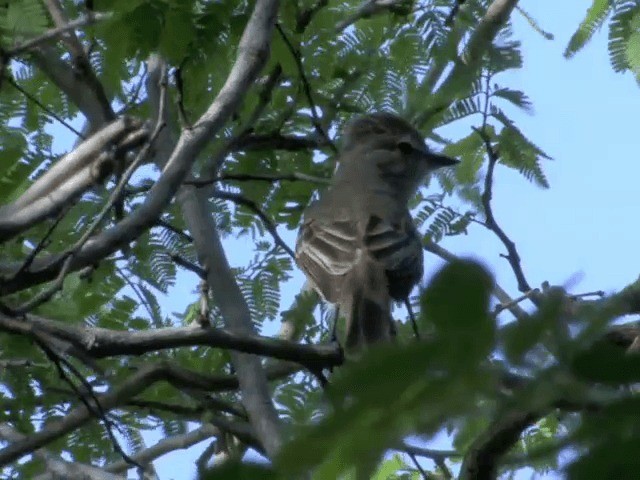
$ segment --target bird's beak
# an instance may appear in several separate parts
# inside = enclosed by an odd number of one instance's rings
[[[446,167],[455,165],[459,163],[459,160],[443,155],[433,153],[426,150],[422,152],[426,161],[434,165],[438,168],[442,167]]]

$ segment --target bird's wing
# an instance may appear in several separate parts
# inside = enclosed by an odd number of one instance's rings
[[[394,220],[386,219],[373,215],[369,219],[365,232],[364,245],[370,256],[382,264],[386,272],[389,283],[389,294],[395,300],[404,300],[422,277],[423,271],[423,255],[421,238],[408,212],[400,218]]]
[[[338,301],[343,279],[351,270],[358,260],[360,251],[358,247],[359,242],[356,222],[351,220],[340,220],[316,218],[310,215],[306,217],[300,229],[296,246],[296,260],[299,266],[303,270],[319,292],[328,301],[334,303]]]

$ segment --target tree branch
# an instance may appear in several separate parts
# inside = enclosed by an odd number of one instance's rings
[[[507,259],[516,277],[519,291],[523,293],[530,292],[532,289],[526,279],[521,264],[521,260],[514,242],[510,239],[498,224],[495,218],[491,204],[492,197],[493,177],[494,170],[498,160],[498,156],[494,149],[488,136],[483,130],[478,129],[474,129],[482,139],[485,145],[488,157],[488,165],[487,172],[485,177],[484,190],[481,197],[482,204],[485,212],[487,227],[497,235],[507,250]]]
[[[268,55],[270,35],[277,6],[277,0],[265,0],[257,4],[240,42],[237,59],[224,85],[211,105],[191,129],[183,131],[158,180],[153,186],[142,204],[134,211],[116,225],[96,236],[81,249],[69,263],[68,272],[74,271],[101,260],[140,235],[155,223],[161,212],[170,201],[188,173],[198,154],[236,108],[242,97],[258,74]],[[34,261],[32,266],[18,277],[4,283],[0,288],[0,294],[9,294],[50,280],[56,277],[64,266],[67,257],[63,255],[52,256]],[[70,82],[62,85],[69,88],[76,83]],[[85,91],[87,87],[81,84],[80,91]],[[1,268],[0,273],[4,273],[7,268]]]
[[[204,440],[221,434],[221,428],[215,424],[205,423],[200,427],[187,433],[180,435],[175,435],[162,440],[151,447],[145,449],[132,456],[135,461],[142,465],[147,465],[156,459],[167,453],[180,449],[186,449]],[[243,425],[223,419],[219,418],[217,422],[226,426],[225,430],[229,431],[242,437],[243,441],[255,448],[260,448],[253,437],[247,424]],[[120,461],[105,466],[105,471],[116,473],[126,472],[130,467],[126,462]]]
[[[293,182],[298,181],[303,181],[327,185],[330,184],[330,180],[325,178],[318,177],[297,172],[292,172],[283,174],[259,173],[255,174],[235,173],[222,173],[210,179],[197,179],[185,181],[185,185],[192,185],[198,187],[208,186],[216,182],[228,180],[235,181],[257,181],[272,182],[289,181]]]
[[[255,202],[239,194],[217,190],[215,190],[211,195],[216,198],[229,200],[237,204],[245,206],[254,212],[260,219],[267,230],[272,236],[276,244],[282,248],[292,259],[295,259],[295,254],[291,248],[286,244],[277,231],[276,225],[274,223],[262,210]]]
[[[38,480],[52,480],[55,478],[81,478],[87,480],[126,480],[125,476],[108,473],[104,470],[88,465],[76,462],[68,462],[42,449],[39,449],[29,453],[40,458],[45,462],[47,470],[45,474],[38,476]],[[7,424],[0,424],[0,437],[9,442],[17,442],[24,441],[26,436],[16,431]]]
[[[466,452],[460,471],[459,480],[493,480],[497,479],[498,460],[509,450],[518,439],[524,430],[532,425],[543,416],[543,412],[522,410],[513,410],[501,414],[473,443]]]
[[[98,400],[105,412],[126,404],[128,400],[136,396],[158,381],[166,381],[177,388],[197,388],[210,392],[230,390],[238,388],[238,380],[235,376],[215,375],[204,375],[180,368],[166,362],[151,363],[143,366],[105,394],[97,395]],[[93,418],[92,414],[82,405],[74,409],[59,420],[51,423],[41,430],[31,434],[23,439],[12,443],[0,450],[0,468],[9,464],[59,438],[75,430]],[[292,374],[291,366],[284,366],[279,369],[273,369],[268,372],[268,378],[280,378],[285,374]]]
[[[101,358],[124,355],[141,355],[148,352],[171,348],[201,346],[207,346],[266,356],[298,363],[312,370],[340,365],[342,361],[340,349],[333,345],[302,345],[284,340],[258,336],[250,332],[210,328],[173,327],[139,331],[123,331],[67,324],[33,315],[26,315],[26,319],[13,319],[0,312],[0,329],[8,333],[32,336],[41,332],[69,342],[78,349],[93,358]]]

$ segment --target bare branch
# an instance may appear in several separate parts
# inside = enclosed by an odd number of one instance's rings
[[[263,181],[268,182],[293,181],[304,181],[326,185],[330,184],[330,180],[323,178],[296,172],[281,174],[260,173],[256,174],[232,173],[222,173],[211,179],[198,179],[185,181],[185,185],[192,185],[197,187],[208,186],[218,181],[230,180],[235,181]]]
[[[88,139],[67,155],[57,162],[24,193],[12,204],[0,207],[0,242],[5,241],[44,219],[61,211],[73,200],[97,182],[103,180],[105,172],[104,164],[115,161],[115,152],[107,147],[115,146],[127,138],[129,134],[140,128],[139,123],[125,117],[114,122]]]
[[[293,57],[297,67],[305,96],[307,99],[312,116],[314,127],[319,137],[324,140],[334,153],[337,153],[337,148],[328,135],[324,128],[318,115],[317,108],[312,93],[311,86],[305,73],[300,54],[296,49],[282,28],[280,24],[276,23],[276,29]]]
[[[457,451],[453,450],[439,450],[421,447],[412,445],[408,443],[404,442],[398,450],[415,455],[431,459],[435,462],[437,460],[443,460],[449,458],[456,458],[462,456]]]
[[[473,443],[466,452],[460,471],[459,480],[495,480],[497,477],[498,461],[513,445],[525,429],[532,425],[543,416],[544,412],[521,410],[513,410],[501,414]]]
[[[175,254],[169,254],[170,259],[180,266],[196,274],[202,279],[206,279],[206,274],[207,276],[206,270],[179,255]]]
[[[441,68],[437,70],[437,75],[431,76],[427,81],[430,85],[441,84],[434,93],[433,107],[426,111],[421,113],[415,124],[422,125],[434,114],[445,110],[451,104],[456,93],[459,94],[461,82],[468,80],[469,86],[474,78],[475,73],[480,66],[482,57],[487,47],[493,40],[504,25],[517,4],[519,0],[494,0],[487,9],[485,14],[465,44],[463,53],[455,62],[453,67],[448,72],[447,76],[441,82],[439,79],[447,64],[443,61]]]
[[[58,51],[50,46],[42,45],[31,53],[31,57],[36,65],[48,76],[55,85],[62,90],[87,118],[91,126],[90,131],[95,131],[116,118],[112,108],[102,86],[93,73],[91,69],[79,71],[73,68],[66,62],[59,58]]]
[[[340,349],[333,345],[302,345],[288,341],[255,335],[251,332],[241,332],[223,329],[211,328],[173,327],[139,331],[123,331],[67,324],[28,314],[25,319],[14,319],[0,313],[0,329],[10,333],[26,335],[30,336],[42,332],[67,341],[93,358],[100,358],[123,355],[141,355],[148,352],[178,347],[205,346],[228,349],[258,355],[262,355],[298,363],[310,369],[326,368],[343,363]]]
[[[166,229],[174,233],[179,236],[185,241],[189,243],[193,242],[193,238],[189,234],[182,230],[170,224],[169,222],[162,219],[158,219],[156,223],[158,226]]]
[[[146,465],[165,454],[176,450],[188,448],[204,440],[221,434],[221,429],[213,424],[204,423],[201,427],[181,435],[175,435],[162,440],[156,444],[132,456],[135,461],[142,465]],[[237,422],[232,422],[219,418],[220,422],[229,428],[230,431],[237,430],[245,439],[253,437],[250,430],[246,424],[242,425]],[[131,466],[123,461],[119,461],[106,466],[105,470],[116,473],[124,472]],[[254,440],[247,443],[255,447],[260,447]]]
[[[514,242],[510,239],[498,224],[495,218],[491,204],[493,183],[493,175],[495,167],[498,161],[498,156],[492,145],[490,140],[485,131],[473,128],[484,141],[488,157],[488,166],[485,178],[484,189],[481,198],[486,218],[486,226],[497,235],[507,250],[507,254],[506,258],[511,266],[515,274],[520,292],[525,293],[531,291],[532,289],[526,279],[521,264],[521,260]]]
[[[200,262],[208,271],[207,282],[220,309],[226,324],[240,333],[250,335],[254,332],[249,310],[225,256],[211,213],[207,207],[206,196],[198,194],[194,187],[185,186],[180,191],[177,198],[182,210],[187,227],[194,239],[194,243]],[[192,159],[201,149],[200,143],[204,144],[222,124],[218,118],[223,112],[228,116],[238,103],[221,104],[221,99],[228,98],[233,91],[238,99],[247,90],[265,61],[269,51],[271,33],[276,16],[278,0],[265,0],[257,3],[243,34],[238,49],[239,57],[221,92],[201,120],[197,122],[191,130],[183,132],[175,150],[180,151],[183,137],[196,135],[205,128],[207,136],[198,137],[197,148],[192,152]],[[231,352],[231,359],[237,373],[242,392],[242,401],[247,411],[256,436],[268,454],[273,458],[279,450],[282,443],[279,418],[271,400],[265,373],[257,357]],[[162,61],[152,58],[149,64],[149,75],[148,90],[152,106],[158,103],[157,87],[153,77],[162,66]],[[211,163],[212,172],[206,172],[211,176],[215,175],[219,164],[217,160]],[[165,135],[163,140],[168,148],[173,142],[170,135]],[[159,155],[156,162],[162,166],[165,160]],[[158,112],[156,106],[152,111]]]

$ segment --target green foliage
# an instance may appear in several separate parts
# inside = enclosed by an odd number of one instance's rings
[[[615,398],[612,392],[637,382],[637,359],[604,348],[595,341],[614,316],[611,312],[584,312],[579,335],[567,336],[557,328],[563,310],[553,301],[526,319],[498,328],[488,300],[494,282],[483,266],[460,260],[440,271],[420,296],[418,322],[427,339],[377,347],[334,371],[327,391],[307,372],[271,383],[278,411],[293,439],[276,464],[285,475],[310,472],[312,478],[418,479],[421,475],[402,454],[389,455],[407,434],[418,433],[428,438],[446,430],[458,454],[448,461],[456,464],[492,423],[519,406],[540,412],[540,420],[529,425],[511,452],[539,470],[557,467],[558,442],[594,452],[580,457],[568,470],[576,478],[608,461],[621,463],[620,478],[629,472],[621,455],[629,453],[637,422],[631,417],[636,403]],[[487,10],[488,0],[467,1],[452,26],[444,25],[452,1],[402,2],[395,10],[362,18],[339,34],[334,27],[361,7],[360,1],[325,2],[288,0],[281,5],[269,61],[233,116],[196,161],[192,174],[210,178],[212,159],[228,148],[219,174],[276,175],[301,174],[328,179],[336,162],[319,129],[338,145],[341,126],[355,114],[375,110],[395,111],[416,122],[429,142],[462,162],[456,169],[445,169],[434,175],[445,193],[433,195],[420,192],[413,205],[422,235],[431,242],[468,232],[481,210],[488,153],[480,130],[500,157],[496,168],[510,168],[538,186],[548,188],[543,161],[551,158],[509,117],[513,110],[532,111],[532,101],[517,86],[501,84],[503,72],[523,68],[521,47],[508,22],[496,40],[483,48],[479,59],[465,67],[459,57]],[[78,30],[97,80],[113,108],[146,120],[145,59],[154,51],[170,64],[169,107],[173,116],[179,102],[188,127],[209,107],[235,61],[239,40],[254,2],[151,0],[95,0],[94,11],[113,13],[109,19]],[[69,274],[60,291],[34,313],[68,324],[137,332],[197,322],[201,312],[197,276],[176,264],[175,258],[199,264],[181,210],[175,202],[167,207],[156,225],[87,272]],[[79,109],[40,68],[42,57],[26,53],[9,61],[0,91],[0,206],[14,201],[79,139],[60,126],[60,120],[81,129]],[[264,327],[284,310],[281,300],[296,267],[251,208],[212,196],[208,204],[224,242],[239,240],[244,249],[234,272],[257,331],[272,333]],[[144,449],[143,432],[156,429],[168,437],[186,433],[189,422],[204,424],[216,418],[246,422],[238,391],[194,392],[175,381],[156,383],[109,413],[125,448],[136,453]],[[0,336],[0,360],[29,359],[29,366],[0,369],[0,387],[3,397],[0,417],[26,436],[84,406],[82,402],[31,338]],[[103,206],[117,179],[111,178],[76,200],[45,242],[41,242],[56,219],[48,219],[0,247],[1,265],[21,265],[38,247],[40,256],[62,253],[77,242]],[[81,366],[78,372],[100,392],[111,392],[141,367],[155,363],[223,379],[233,373],[228,350],[188,347],[99,360],[100,373]],[[214,189],[243,197],[261,210],[289,243],[319,185],[308,181],[219,180]],[[614,69],[640,71],[639,13],[636,1],[595,2],[567,48],[568,57],[582,48],[610,15],[610,53]],[[5,51],[54,27],[40,0],[13,0],[0,7],[0,45]],[[120,461],[101,423],[93,419],[45,448],[68,459],[96,464]],[[570,388],[557,379],[563,374],[572,375],[575,392],[587,392],[586,384],[597,382],[613,400],[599,413],[573,425],[554,414],[555,401]],[[281,317],[295,329],[294,337],[311,343],[326,338],[326,329],[312,316],[318,298],[304,294]],[[159,173],[147,167],[138,171],[125,192],[124,217],[137,210]],[[202,478],[276,478],[280,473],[263,466],[232,462],[203,474]],[[502,377],[516,371],[534,379],[523,395],[503,394]],[[184,310],[169,318],[161,303],[178,284],[189,292]],[[80,76],[63,40],[55,40],[42,55],[60,60],[65,68]],[[34,478],[46,469],[43,460],[36,458],[9,468],[14,478]],[[49,282],[1,299],[9,305],[20,305],[51,286]],[[83,2],[60,2],[71,20],[86,13]],[[223,324],[214,295],[206,298],[214,328]],[[598,436],[614,414],[627,421],[610,425],[611,443]],[[207,400],[225,402],[237,408],[234,414],[208,406]],[[114,228],[120,220],[110,213],[98,230]],[[267,92],[264,79],[274,74],[278,86]],[[296,145],[300,139],[318,142],[318,148]],[[450,139],[451,126],[465,129],[463,134]],[[178,93],[175,76],[179,72],[184,88]],[[462,208],[452,208],[452,197],[462,200]],[[64,137],[64,147],[52,145]],[[543,31],[531,17],[532,28]]]
[[[585,17],[569,41],[564,53],[565,57],[569,58],[583,48],[597,30],[602,26],[608,15],[613,7],[613,2],[609,0],[594,0],[591,6],[588,10]]]
[[[37,0],[13,0],[10,2],[6,2],[0,10],[0,42],[3,44],[23,41],[24,39],[41,34],[45,31],[48,26],[48,20],[43,6],[41,2]]]
[[[199,476],[199,480],[252,480],[256,479],[273,480],[280,478],[271,468],[257,464],[253,464],[234,462],[220,467],[213,468]]]
[[[570,40],[565,52],[566,58],[574,55],[586,45],[596,31],[604,25],[605,21],[609,18],[609,40],[608,47],[611,64],[614,71],[619,72],[632,71],[640,82],[640,69],[638,68],[640,55],[638,32],[640,24],[640,4],[634,0],[593,0],[593,4],[588,10],[585,18]]]
[[[360,360],[344,367],[333,377],[331,389],[326,392],[334,407],[332,414],[324,418],[314,427],[304,429],[295,441],[283,450],[279,465],[287,472],[295,472],[316,465],[318,478],[337,478],[351,467],[368,468],[376,465],[382,453],[406,434],[417,428],[425,434],[437,432],[443,422],[475,407],[476,403],[492,380],[479,362],[492,348],[495,334],[493,321],[487,314],[489,294],[492,284],[491,278],[481,266],[470,262],[458,262],[445,267],[434,279],[422,296],[422,314],[435,328],[437,340],[427,343],[415,343],[402,346],[384,346],[373,348]],[[460,351],[453,351],[449,346],[453,342],[462,346]]]

